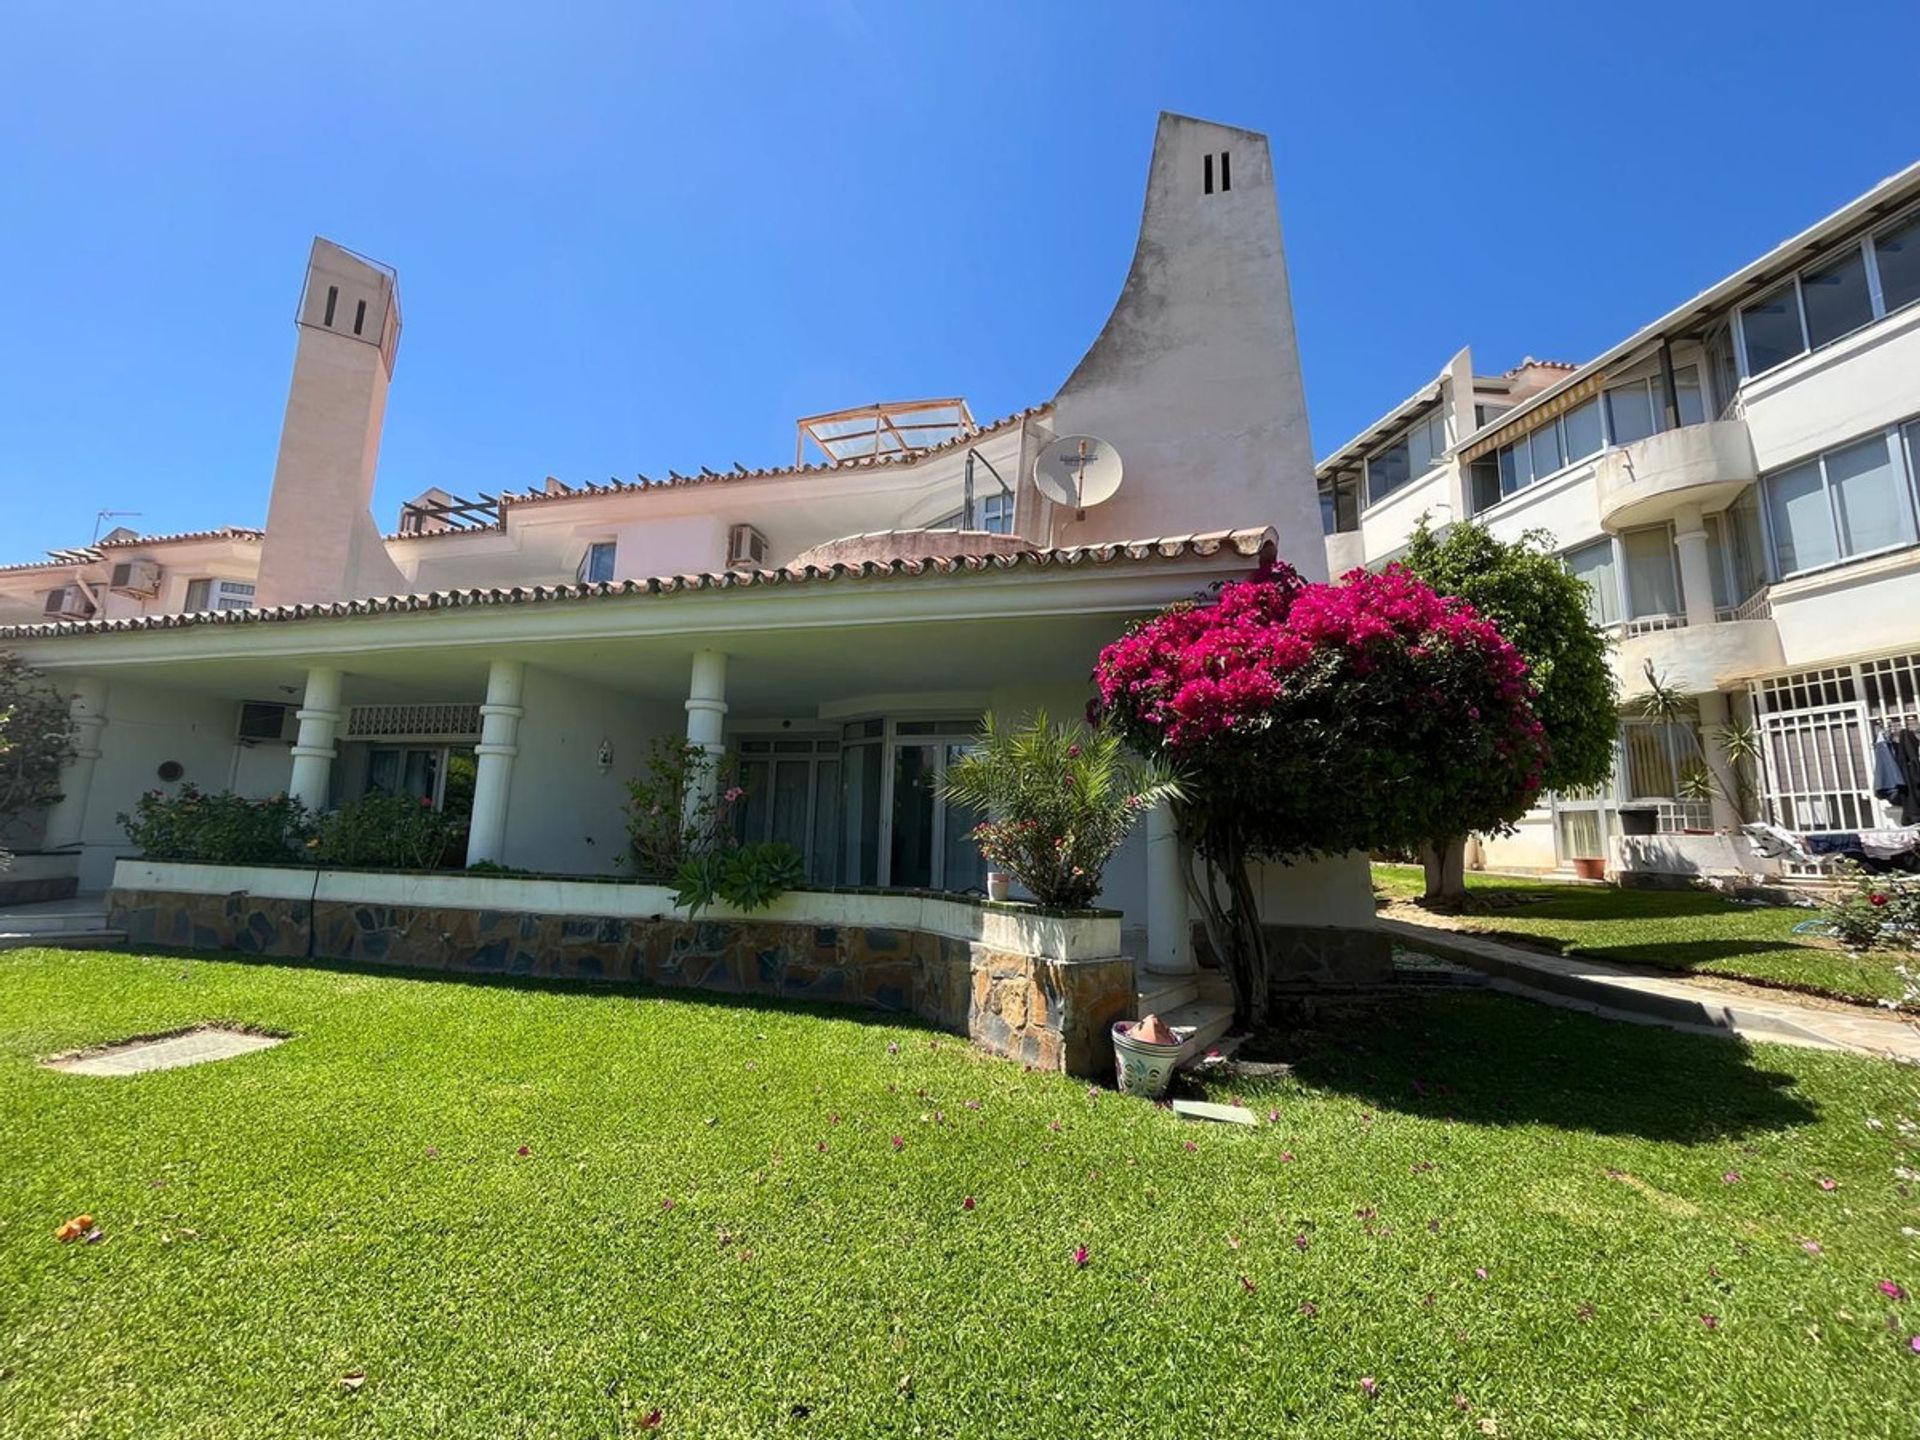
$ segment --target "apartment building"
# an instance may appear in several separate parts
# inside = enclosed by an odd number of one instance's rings
[[[1424,514],[1436,528],[1470,516],[1506,540],[1539,529],[1590,589],[1593,618],[1611,634],[1623,705],[1614,778],[1594,793],[1548,796],[1512,836],[1479,841],[1475,858],[1489,868],[1549,869],[1602,859],[1620,873],[1776,872],[1786,863],[1739,833],[1743,822],[1767,821],[1827,852],[1845,851],[1860,833],[1903,830],[1901,809],[1875,793],[1876,742],[1920,726],[1920,164],[1894,176],[1581,365],[1529,360],[1502,374],[1480,374],[1464,349],[1427,385],[1319,463],[1317,475],[1331,571],[1390,564]],[[1664,723],[1644,713],[1651,677],[1692,700],[1689,716]],[[1727,764],[1728,729],[1758,744],[1751,766]]]

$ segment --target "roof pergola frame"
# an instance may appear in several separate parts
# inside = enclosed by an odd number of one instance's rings
[[[930,448],[978,429],[964,397],[948,397],[897,402],[882,402],[804,417],[797,421],[795,466],[804,464],[809,440],[832,465],[869,457],[903,454]]]

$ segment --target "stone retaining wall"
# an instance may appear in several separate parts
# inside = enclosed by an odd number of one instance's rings
[[[990,1051],[1045,1068],[1094,1077],[1111,1071],[1107,1028],[1131,1007],[1133,966],[1125,957],[1060,959],[1014,953],[953,936],[859,924],[799,924],[737,919],[634,918],[272,897],[240,891],[216,894],[116,887],[108,896],[108,925],[126,931],[129,943],[229,950],[261,956],[355,962],[452,973],[631,983],[814,1002],[841,1003],[916,1017],[968,1037]]]

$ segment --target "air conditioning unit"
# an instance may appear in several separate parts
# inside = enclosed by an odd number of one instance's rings
[[[735,524],[729,528],[728,557],[728,568],[734,568],[763,565],[768,551],[765,535],[749,524]]]
[[[115,593],[138,598],[151,598],[158,593],[162,571],[158,563],[147,558],[116,563],[112,566],[109,587]]]
[[[240,708],[237,738],[242,742],[281,741],[285,735],[288,717],[293,707],[283,704],[267,702],[243,702]]]
[[[48,592],[43,614],[47,619],[83,620],[91,617],[95,609],[83,588],[76,584],[69,584]]]

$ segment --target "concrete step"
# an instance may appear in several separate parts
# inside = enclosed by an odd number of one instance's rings
[[[1231,1025],[1233,1011],[1231,1005],[1194,1001],[1163,1014],[1162,1018],[1178,1032],[1191,1031],[1182,1042],[1178,1065],[1185,1066],[1203,1058],[1208,1050],[1218,1043]]]
[[[9,936],[53,935],[97,932],[105,929],[105,907],[98,897],[40,902],[0,910],[0,935]]]
[[[46,947],[76,949],[107,948],[123,945],[127,940],[126,931],[101,928],[85,930],[34,933],[9,933],[0,923],[0,951],[25,948]]]
[[[1164,1020],[1170,1011],[1191,1003],[1200,996],[1194,975],[1164,975],[1136,968],[1135,1019],[1143,1019],[1150,1014],[1159,1014]]]

